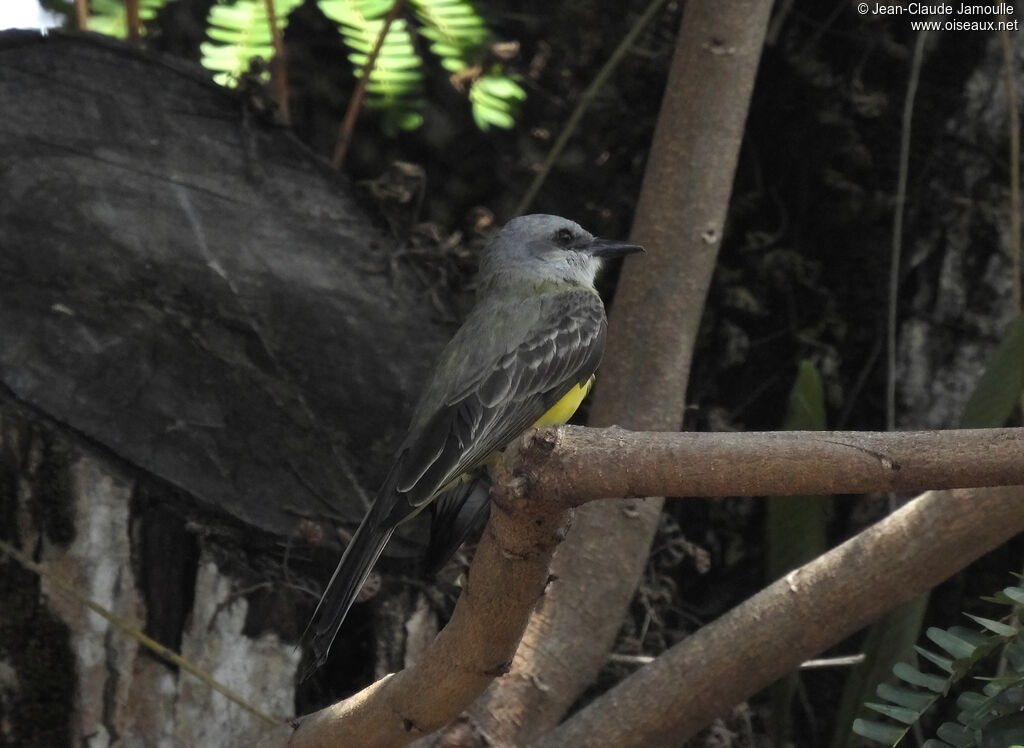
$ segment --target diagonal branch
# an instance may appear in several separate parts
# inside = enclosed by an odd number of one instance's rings
[[[539,748],[586,744],[590,748],[627,748],[631,746],[680,745],[733,706],[795,669],[802,661],[843,640],[890,609],[922,593],[1024,530],[1024,488],[1016,487],[928,492],[843,544],[794,571],[662,654],[650,665],[633,674],[532,745]]]

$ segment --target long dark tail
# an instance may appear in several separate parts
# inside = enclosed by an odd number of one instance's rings
[[[301,639],[309,643],[313,656],[312,660],[302,671],[300,680],[305,680],[326,661],[331,646],[352,604],[371,570],[394,531],[394,526],[380,520],[376,511],[372,508],[357,530],[339,562]]]

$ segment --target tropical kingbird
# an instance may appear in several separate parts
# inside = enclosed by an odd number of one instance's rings
[[[604,259],[643,251],[639,245],[596,238],[572,221],[552,215],[529,215],[510,220],[485,249],[480,264],[476,305],[439,357],[414,410],[409,430],[375,499],[345,551],[305,631],[314,657],[309,671],[322,665],[355,597],[396,527],[438,499],[433,533],[449,531],[444,524],[456,522],[471,491],[458,488],[463,479],[483,469],[489,458],[531,427],[566,423],[588,392],[605,347],[606,315],[593,281]],[[463,533],[455,532],[456,546]]]

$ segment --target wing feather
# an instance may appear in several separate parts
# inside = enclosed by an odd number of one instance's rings
[[[603,353],[606,325],[603,305],[598,296],[587,288],[541,297],[525,320],[497,320],[504,325],[498,330],[474,329],[469,319],[462,335],[456,337],[442,355],[435,378],[426,386],[407,438],[395,463],[397,472],[388,480],[406,500],[393,507],[397,514],[406,513],[430,501],[441,488],[460,475],[480,467],[487,458],[536,422],[542,415],[576,385],[587,381],[596,369]],[[495,322],[493,313],[480,322]],[[506,312],[524,311],[521,306]]]

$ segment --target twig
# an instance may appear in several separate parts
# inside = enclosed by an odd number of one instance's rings
[[[900,143],[899,170],[893,221],[891,259],[889,280],[887,336],[886,428],[892,432],[896,427],[896,376],[898,299],[906,194],[908,177],[913,111],[923,58],[924,45],[928,31],[921,31],[916,40],[904,105]]]
[[[1005,27],[1006,15],[1001,15],[1004,26],[1000,33],[1004,58],[1004,68],[1008,115],[1009,119],[1010,201],[1009,209],[1010,221],[1010,244],[1013,267],[1012,281],[1015,306],[1018,311],[1022,311],[1022,302],[1021,223],[1020,160],[1020,124],[1015,74],[1014,46],[1008,31]]]
[[[608,662],[618,664],[641,666],[649,664],[656,659],[653,655],[632,655],[612,652],[608,656]]]
[[[397,18],[403,8],[405,0],[395,0],[384,19],[381,30],[365,64],[360,78],[350,100],[340,127],[338,139],[332,158],[332,164],[335,169],[341,170],[354,133],[355,122],[361,109],[363,99],[373,70],[385,40],[393,23]]]
[[[285,124],[290,123],[290,100],[287,73],[287,63],[283,39],[277,19],[274,0],[264,0],[275,53],[271,66],[271,73],[278,96],[278,104],[280,108],[281,117]]]
[[[820,658],[812,659],[804,661],[800,666],[801,670],[843,667],[850,667],[858,665],[864,662],[866,658],[866,654],[860,653],[858,654],[838,657]]]
[[[87,0],[74,0],[74,5],[75,9],[77,30],[83,31],[88,29],[88,7]]]
[[[588,87],[581,94],[577,104],[552,147],[542,166],[516,207],[513,215],[520,215],[527,212],[558,158],[576,129],[580,121],[599,91],[603,88],[607,80],[665,0],[653,0],[641,16],[630,29]]]
[[[141,42],[141,25],[139,9],[139,0],[125,0],[126,17],[127,33],[129,41],[136,45]]]

